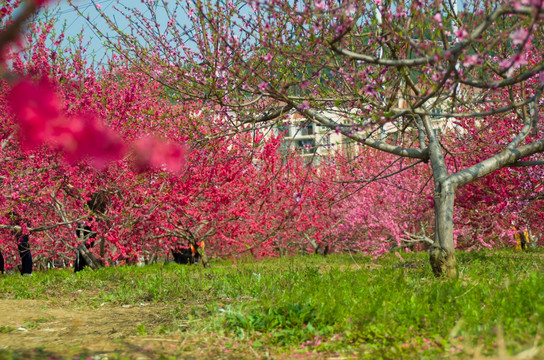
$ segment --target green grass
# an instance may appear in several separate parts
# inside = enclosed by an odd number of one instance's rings
[[[497,355],[498,346],[505,345],[508,353],[515,354],[532,347],[536,338],[544,332],[539,324],[544,323],[544,251],[534,250],[526,253],[509,251],[458,253],[459,278],[452,281],[433,278],[426,254],[404,254],[405,263],[393,255],[374,260],[360,256],[335,255],[326,257],[313,256],[238,262],[216,262],[208,269],[194,266],[164,265],[110,268],[73,274],[66,269],[35,273],[33,277],[5,276],[1,277],[0,296],[5,298],[58,300],[76,295],[74,306],[97,307],[104,303],[125,304],[156,303],[170,304],[160,325],[148,324],[135,325],[135,334],[172,333],[184,331],[225,335],[232,338],[232,343],[250,341],[253,347],[271,347],[280,352],[316,352],[337,353],[358,358],[472,358],[476,348],[480,346],[484,355]],[[502,343],[497,331],[507,334]]]

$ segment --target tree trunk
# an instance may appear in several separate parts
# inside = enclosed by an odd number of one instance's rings
[[[89,251],[86,247],[84,241],[77,246],[77,249],[81,254],[87,263],[87,264],[90,268],[94,270],[103,266],[101,262],[91,253]]]
[[[441,183],[434,196],[435,222],[435,232],[434,243],[430,250],[430,261],[433,272],[437,277],[444,276],[450,278],[456,278],[456,262],[453,235],[453,217],[455,190],[453,185],[446,181]]]
[[[209,261],[208,257],[204,251],[201,255],[201,260],[203,267],[208,267],[209,265]]]
[[[421,121],[428,139],[429,154],[435,188],[434,200],[435,220],[435,236],[434,243],[430,250],[430,263],[434,274],[438,277],[445,276],[449,278],[456,278],[456,266],[453,237],[453,219],[454,201],[456,186],[449,178],[446,164],[444,160],[443,150],[432,126],[429,116],[422,116]]]
[[[103,258],[104,258],[105,254],[105,237],[101,237],[100,242],[100,257]]]

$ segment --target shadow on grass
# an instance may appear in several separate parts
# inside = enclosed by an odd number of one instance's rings
[[[126,355],[97,352],[95,352],[84,350],[77,352],[57,352],[40,348],[34,348],[36,349],[24,350],[0,350],[0,360],[88,360],[100,360],[104,359],[113,360],[130,360],[138,358],[157,359],[163,360],[174,359],[171,357],[151,351],[144,351],[147,353],[144,356],[140,355],[136,355],[132,356]],[[134,347],[134,352],[141,354],[143,350]],[[128,351],[122,351],[126,353]]]
[[[49,360],[66,359],[83,359],[92,358],[96,355],[89,353],[84,353],[77,355],[70,355],[58,353],[47,350],[40,348],[25,350],[0,350],[0,360],[20,360],[33,359],[40,360],[45,359]]]

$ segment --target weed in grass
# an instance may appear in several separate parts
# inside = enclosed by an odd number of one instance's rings
[[[53,317],[49,317],[47,318],[41,318],[30,321],[28,321],[24,322],[23,327],[28,330],[35,329],[39,328],[41,324],[43,324],[51,321],[55,319]]]
[[[136,330],[139,335],[146,335],[148,334],[147,329],[145,325],[146,324],[139,324],[136,326]]]
[[[254,333],[268,333],[272,343],[281,345],[285,345],[306,340],[311,338],[318,334],[312,322],[316,320],[316,308],[302,304],[289,304],[279,307],[260,310],[246,314],[229,310],[225,311],[225,324],[228,330],[232,330],[235,334]]]
[[[16,330],[16,328],[9,326],[0,326],[0,333],[9,333]]]

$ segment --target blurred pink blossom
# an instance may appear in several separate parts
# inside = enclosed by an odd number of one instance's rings
[[[474,55],[469,55],[465,57],[465,61],[463,62],[463,66],[468,67],[478,64],[478,62],[479,58],[477,54],[472,54]]]
[[[8,101],[15,115],[16,120],[19,126],[19,140],[23,149],[32,150],[46,144],[57,148],[63,151],[65,157],[71,164],[89,158],[94,167],[102,168],[109,162],[122,158],[124,151],[124,146],[120,137],[102,123],[92,114],[80,114],[66,117],[62,110],[62,103],[51,84],[44,78],[38,84],[24,78],[13,86],[8,96]]]
[[[42,6],[48,3],[49,2],[51,2],[51,0],[34,0],[34,1],[38,6]]]
[[[527,38],[530,32],[526,29],[519,29],[510,34],[509,36],[512,41],[514,45],[520,45],[524,43]]]
[[[462,41],[466,39],[469,35],[466,29],[462,28],[461,28],[456,31],[455,30],[455,34],[460,41]]]
[[[134,145],[135,162],[140,171],[146,170],[150,168],[169,170],[170,172],[177,173],[181,172],[184,166],[187,151],[185,146],[170,142],[151,136],[147,136],[137,141]]]
[[[62,105],[53,88],[46,80],[42,80],[40,83],[36,84],[28,80],[22,80],[12,87],[11,91],[8,96],[8,101],[16,117],[20,130],[20,137],[21,145],[26,149],[34,149],[42,145],[50,137],[55,133],[56,129],[62,121]]]

